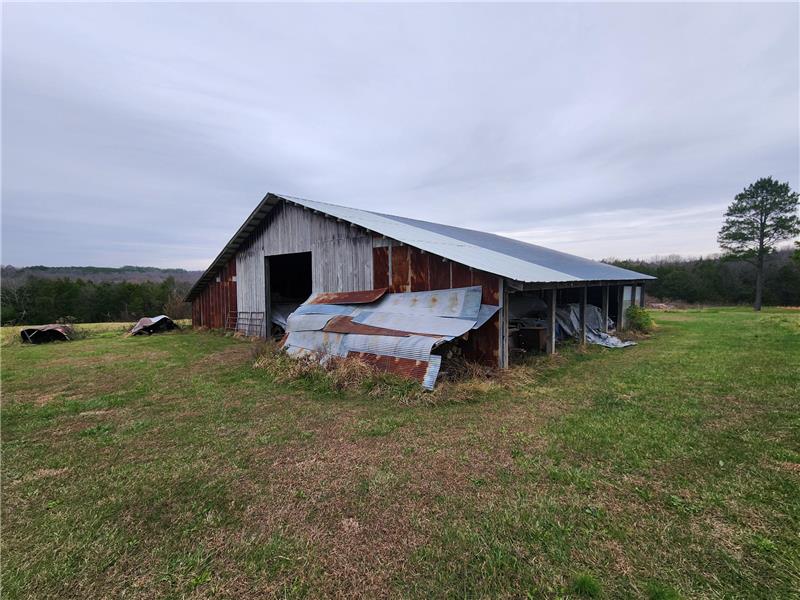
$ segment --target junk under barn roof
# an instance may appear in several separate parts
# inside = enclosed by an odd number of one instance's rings
[[[465,357],[503,367],[508,364],[509,355],[540,350],[554,352],[558,328],[555,317],[556,307],[576,303],[581,307],[596,305],[603,317],[621,325],[626,307],[643,301],[643,284],[650,276],[493,234],[348,207],[268,193],[186,296],[193,306],[193,325],[217,328],[226,328],[264,337],[286,331],[295,310],[313,295],[360,291],[367,302],[373,291],[385,288],[394,294],[480,287],[480,305],[495,307],[492,316],[462,342]],[[577,333],[581,341],[587,339],[585,326]]]

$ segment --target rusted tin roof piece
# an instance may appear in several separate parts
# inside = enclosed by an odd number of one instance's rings
[[[432,352],[442,344],[467,334],[485,323],[500,307],[481,304],[482,289],[480,285],[462,288],[431,291],[387,294],[385,289],[376,291],[374,301],[344,304],[338,303],[341,294],[316,294],[289,316],[284,347],[291,356],[316,355],[323,364],[335,356],[342,357],[355,356],[380,369],[417,380],[427,389],[433,389],[438,375],[442,358]],[[368,292],[353,292],[351,297],[366,298]],[[323,301],[332,298],[336,304]]]
[[[74,331],[71,326],[63,324],[50,324],[42,326],[28,327],[20,330],[20,336],[23,343],[34,343],[32,344],[46,343],[54,341],[70,341],[74,336]]]
[[[129,332],[130,335],[149,335],[160,332],[167,331],[179,328],[167,315],[160,315],[152,318],[146,317],[139,320]]]
[[[363,304],[375,302],[379,299],[387,292],[387,288],[378,288],[380,289],[349,292],[327,292],[314,295],[309,301],[309,303],[316,304],[330,304],[334,305],[347,304]]]

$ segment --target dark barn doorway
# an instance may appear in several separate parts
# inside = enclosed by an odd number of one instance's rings
[[[310,296],[312,291],[312,253],[308,252],[296,253],[270,256],[266,257],[265,272],[267,307],[267,312],[270,325],[269,331],[272,336],[282,336],[286,326],[286,318],[292,312]]]

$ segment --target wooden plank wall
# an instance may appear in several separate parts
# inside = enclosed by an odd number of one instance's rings
[[[312,289],[314,293],[326,291],[340,292],[373,289],[372,248],[372,238],[361,229],[353,227],[348,223],[334,219],[291,205],[282,204],[277,206],[267,219],[252,235],[250,239],[238,252],[236,258],[238,276],[237,299],[239,310],[251,312],[266,312],[265,257],[291,253],[312,252]],[[262,335],[266,334],[266,324]]]
[[[313,241],[311,248],[312,256],[312,288],[314,292],[333,292],[356,291],[368,289],[373,289],[372,268],[372,238],[366,236],[324,240]]]
[[[215,279],[209,283],[197,297],[192,301],[192,325],[196,327],[223,328],[229,311],[237,312],[237,265],[235,259],[231,259],[221,270]]]
[[[497,276],[440,257],[409,246],[403,245],[376,237],[372,251],[373,279],[374,287],[388,287],[391,292],[425,291],[482,285],[482,303],[501,306],[501,278]],[[502,308],[483,327],[472,332],[462,346],[465,355],[468,359],[493,366],[502,366],[502,351],[500,337],[501,320],[504,313]]]

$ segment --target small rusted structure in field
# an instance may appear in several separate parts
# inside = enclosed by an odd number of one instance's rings
[[[578,333],[579,341],[586,342],[586,308],[593,304],[600,308],[602,329],[607,329],[608,317],[624,326],[624,310],[633,303],[644,302],[643,285],[651,276],[488,233],[275,194],[267,194],[188,294],[194,326],[237,329],[238,316],[258,314],[258,331],[252,331],[252,317],[248,318],[250,334],[265,336],[288,329],[287,317],[302,304],[313,302],[330,306],[377,302],[384,293],[427,292],[480,286],[480,305],[495,307],[492,315],[475,330],[469,332],[463,346],[464,358],[502,368],[508,366],[510,352],[538,351],[555,352],[558,329],[555,308],[578,303],[583,318]],[[325,323],[338,333],[361,326],[345,319],[333,319]],[[375,323],[375,327],[404,330],[394,324]]]
[[[23,343],[30,343],[35,344],[46,343],[56,341],[70,341],[74,336],[74,331],[71,326],[64,324],[50,324],[42,326],[27,327],[20,330],[20,336]]]
[[[166,315],[159,315],[155,317],[145,317],[140,319],[128,333],[133,336],[140,335],[150,335],[154,333],[159,333],[173,330],[179,328],[176,323]]]

